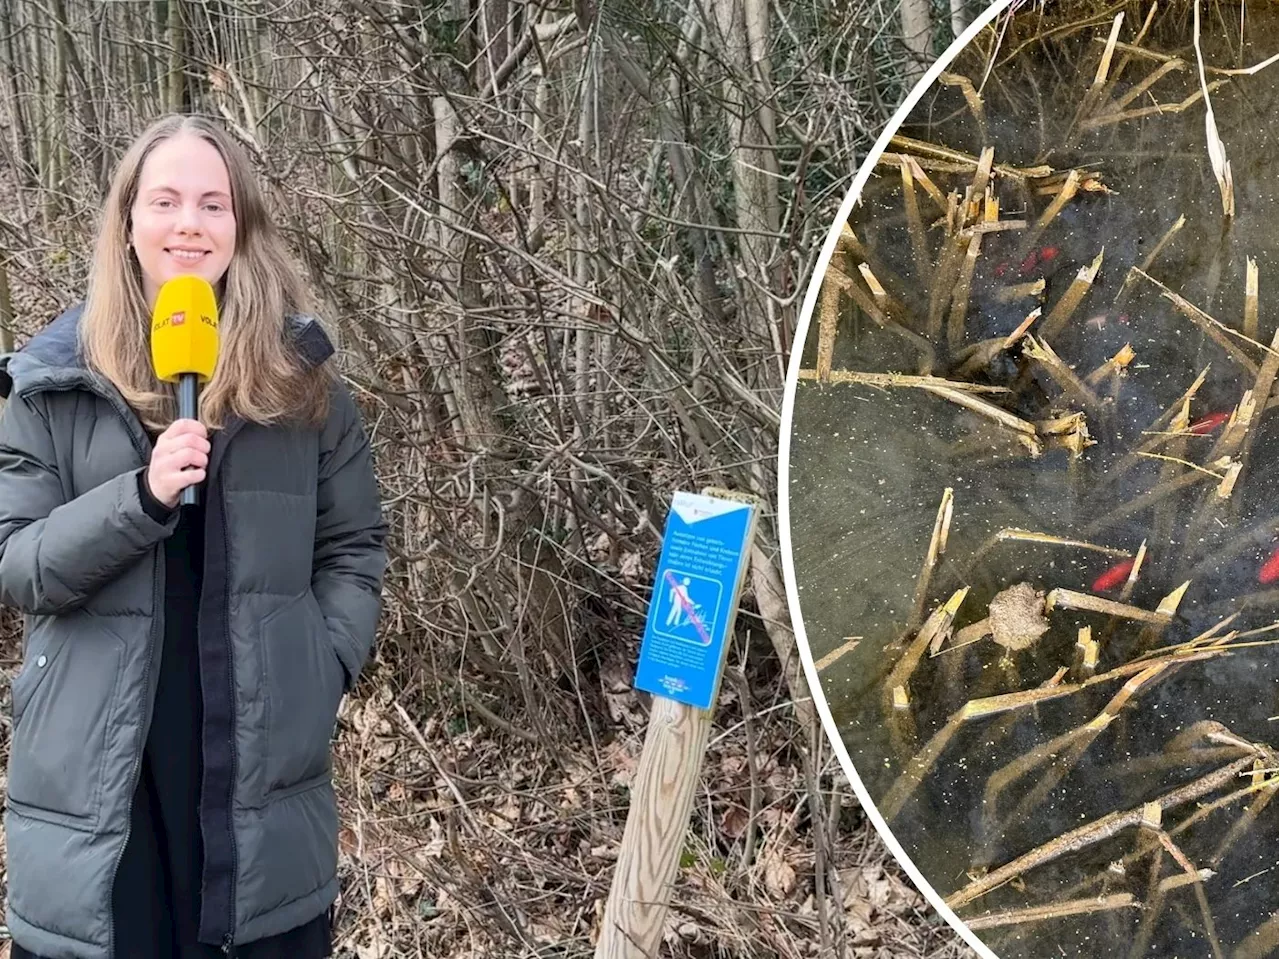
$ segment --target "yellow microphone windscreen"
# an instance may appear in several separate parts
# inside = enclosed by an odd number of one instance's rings
[[[219,348],[217,305],[213,289],[207,281],[194,275],[181,275],[161,285],[152,314],[151,347],[153,365],[157,377],[164,382],[176,382],[181,373],[195,373],[203,384],[213,375]]]

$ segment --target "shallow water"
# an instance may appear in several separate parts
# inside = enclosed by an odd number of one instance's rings
[[[1236,217],[1224,234],[1219,193],[1206,156],[1203,106],[1106,127],[1067,148],[1056,146],[1094,72],[1109,21],[1051,44],[1030,44],[987,83],[985,115],[997,163],[1089,166],[1114,193],[1078,193],[1035,244],[1057,254],[1019,277],[1019,231],[985,236],[965,321],[965,343],[1008,334],[1036,303],[997,304],[997,285],[1045,277],[1046,316],[1082,266],[1106,251],[1095,285],[1052,347],[1082,377],[1128,343],[1137,355],[1117,389],[1100,386],[1101,407],[1085,412],[1093,444],[1076,460],[1059,448],[1032,459],[989,422],[924,390],[799,382],[794,408],[789,497],[800,612],[815,659],[856,635],[860,645],[822,672],[823,689],[859,775],[879,803],[916,753],[970,699],[1037,687],[1067,666],[1066,683],[1080,679],[1076,632],[1087,624],[1101,644],[1098,673],[1131,660],[1147,648],[1185,642],[1235,612],[1230,628],[1245,632],[1277,622],[1276,588],[1259,584],[1258,569],[1275,548],[1277,529],[1277,419],[1274,405],[1261,412],[1236,489],[1222,508],[1204,513],[1209,478],[1151,508],[1111,520],[1107,514],[1187,467],[1146,459],[1117,479],[1115,467],[1207,365],[1209,372],[1191,404],[1191,421],[1234,407],[1255,377],[1143,280],[1113,306],[1129,267],[1140,263],[1180,214],[1187,222],[1150,268],[1151,275],[1232,328],[1242,325],[1246,257],[1258,262],[1260,341],[1270,343],[1277,323],[1277,69],[1231,80],[1210,95],[1235,180]],[[1175,735],[1209,719],[1249,742],[1276,743],[1277,657],[1274,631],[1248,637],[1255,645],[1166,671],[1143,687],[1068,769],[1062,760],[1037,766],[984,808],[983,793],[993,772],[1098,715],[1125,680],[1111,681],[1054,701],[961,725],[891,823],[896,837],[944,898],[977,876],[1113,811],[1132,809],[1225,766],[1224,754],[1183,753],[1155,764]],[[1014,526],[1135,552],[1144,539],[1149,551],[1129,602],[1148,610],[1189,579],[1174,621],[1157,634],[1097,613],[1054,609],[1048,632],[1026,650],[1007,656],[989,639],[921,661],[909,683],[915,738],[888,723],[905,712],[884,707],[885,677],[903,652],[918,577],[944,488],[954,489],[954,509],[946,552],[931,579],[925,615],[962,586],[970,587],[954,623],[957,630],[984,617],[992,595],[1016,582],[1085,592],[1118,558],[1075,547],[1005,541],[970,562],[995,531]],[[1215,952],[1194,884],[1171,890],[1152,914],[1151,854],[1128,864],[1123,875],[1104,871],[1153,835],[1133,828],[1037,867],[959,910],[964,918],[1095,894],[1132,892],[1138,907],[982,930],[979,935],[1001,957],[1125,955],[1209,957]],[[1202,883],[1215,940],[1227,954],[1277,909],[1276,804],[1272,801]],[[929,277],[915,267],[898,172],[881,167],[848,222],[916,318],[928,314]],[[919,352],[845,303],[833,355],[834,369],[917,373]],[[1206,16],[1202,46],[1209,65],[1246,67],[1276,53],[1276,7],[1249,3],[1242,45],[1237,24]],[[945,88],[928,93],[900,133],[977,155],[983,146],[958,90]],[[989,381],[1020,387],[1005,407],[1032,421],[1083,407],[1043,372],[1022,376],[1017,358],[992,364]],[[1150,91],[1165,103],[1198,89],[1188,7],[1159,13],[1144,46],[1184,57],[1190,68],[1170,74]],[[1197,869],[1207,865],[1252,795],[1177,833],[1174,844]],[[1002,219],[1020,215],[1025,201],[1013,179],[996,177]],[[1180,457],[1203,465],[1224,426],[1188,439]],[[1135,58],[1114,90],[1120,96],[1155,66]],[[1019,806],[1047,772],[1056,769],[1062,778],[1039,801]],[[1163,813],[1167,830],[1196,811],[1192,801]],[[1129,40],[1147,10],[1128,8],[1121,40]],[[930,172],[944,193],[973,177]],[[815,365],[817,317],[805,345],[805,367]],[[916,190],[927,225],[938,217],[923,191]],[[1158,878],[1175,876],[1180,867],[1165,853]],[[956,63],[952,69],[980,80],[982,65]],[[1249,781],[1238,779],[1204,797],[1210,802]],[[1051,197],[1035,196],[1027,216],[1034,221]],[[948,353],[943,337],[934,374],[945,375]],[[937,258],[939,229],[929,232],[929,256]],[[1139,938],[1147,915],[1153,919],[1144,950]]]

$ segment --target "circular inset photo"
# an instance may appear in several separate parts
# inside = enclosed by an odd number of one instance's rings
[[[780,464],[788,588],[827,730],[885,837],[942,913],[963,923],[971,942],[1000,957],[1261,957],[1277,953],[1277,636],[1278,432],[1277,428],[1278,16],[1275,2],[1066,2],[1011,4],[981,20],[957,54],[931,69],[868,160],[827,242],[788,379]]]

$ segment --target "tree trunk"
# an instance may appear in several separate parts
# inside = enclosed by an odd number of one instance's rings
[[[734,208],[737,228],[742,231],[735,237],[741,274],[739,304],[743,312],[743,328],[754,342],[765,343],[771,341],[769,301],[763,289],[770,289],[771,262],[777,228],[778,199],[772,146],[773,120],[768,86],[767,29],[767,8],[763,0],[711,0],[713,17],[719,34],[717,38],[728,72],[721,92],[726,102],[725,119],[731,153]]]
[[[75,39],[71,33],[65,0],[52,0],[60,64],[59,75],[62,115],[65,119],[68,100],[68,73],[75,76],[80,88],[80,95],[75,98],[76,111],[82,127],[81,148],[91,170],[98,170],[102,151],[101,126],[96,107],[97,92],[76,46]],[[68,135],[63,118],[62,148],[65,154],[69,149]],[[94,11],[94,21],[98,21],[103,13],[101,8]],[[69,159],[64,156],[64,166],[69,165]]]
[[[965,0],[950,0],[950,18],[952,31],[954,38],[960,38],[970,22],[966,6]]]
[[[11,352],[14,348],[14,314],[8,276],[7,258],[0,249],[0,354]]]
[[[166,109],[172,113],[182,112],[185,98],[185,87],[184,54],[185,33],[182,12],[182,0],[168,0],[167,40],[170,45],[167,76],[167,98]]]
[[[56,19],[52,26],[54,49],[54,70],[52,95],[51,130],[53,149],[51,154],[52,166],[50,181],[55,194],[55,209],[64,209],[69,192],[67,180],[70,172],[69,129],[68,119],[69,115],[68,76],[70,70],[68,49],[70,45],[61,20]]]
[[[820,733],[820,725],[798,651],[798,644],[791,622],[784,581],[775,563],[762,544],[755,544],[751,556],[751,582],[756,604],[775,652],[779,659],[799,723],[808,735],[808,743],[815,742]]]
[[[442,339],[451,341],[452,347],[441,351],[442,358],[455,357],[446,374],[458,407],[461,433],[468,448],[492,448],[501,435],[489,416],[492,384],[473,360],[470,345],[474,337],[468,329],[464,291],[468,238],[456,225],[460,225],[467,202],[463,192],[460,154],[455,148],[461,129],[458,116],[448,97],[438,96],[433,99],[435,142],[437,159],[438,247],[443,254],[442,279],[446,295],[451,302],[450,318],[455,325],[456,335]]]
[[[909,55],[907,64],[904,71],[904,78],[908,88],[913,87],[923,75],[932,59],[932,37],[931,6],[929,0],[901,0],[900,13],[903,39]]]
[[[47,233],[56,214],[54,183],[55,176],[53,155],[55,151],[52,132],[52,99],[43,38],[40,31],[33,26],[30,33],[36,79],[34,100],[37,131],[37,175],[39,184],[41,227]]]
[[[0,3],[0,33],[4,38],[6,61],[4,68],[4,78],[5,90],[10,102],[9,110],[13,143],[13,154],[19,186],[35,186],[33,175],[35,161],[31,148],[30,124],[27,119],[27,111],[19,83],[19,76],[22,71],[23,61],[19,59],[20,46],[15,44],[19,20],[23,15],[21,9],[15,9],[5,3]]]
[[[598,62],[593,35],[582,54],[581,94],[579,100],[578,137],[582,174],[575,181],[575,218],[577,222],[577,237],[573,245],[573,276],[579,290],[588,295],[596,291],[596,283],[594,255],[587,240],[593,233],[592,210],[593,188],[588,179],[600,170],[597,116],[599,89]],[[575,341],[573,394],[570,407],[573,413],[573,440],[575,448],[581,449],[589,441],[586,417],[595,353],[593,327],[594,304],[585,296],[578,296],[575,311],[577,326]],[[571,488],[575,499],[583,499],[586,479],[579,466],[571,469]],[[565,524],[571,529],[577,528],[575,517],[570,513]],[[594,370],[598,381],[604,371]]]

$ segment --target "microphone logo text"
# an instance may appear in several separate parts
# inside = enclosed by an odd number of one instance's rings
[[[160,330],[167,327],[176,327],[184,325],[186,321],[186,311],[177,311],[154,322],[153,331]],[[200,313],[199,317],[201,323],[216,330],[218,325],[216,320],[209,316]]]

